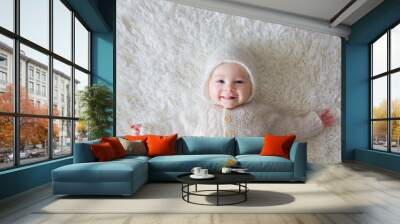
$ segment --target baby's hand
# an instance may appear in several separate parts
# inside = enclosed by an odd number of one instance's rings
[[[319,112],[318,111],[318,115],[320,119],[322,122],[324,128],[331,127],[335,121],[335,119],[333,115],[331,113],[329,109],[325,109],[323,110]]]

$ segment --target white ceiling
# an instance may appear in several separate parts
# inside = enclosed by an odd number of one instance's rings
[[[277,10],[283,12],[315,18],[324,20],[328,21],[338,12],[352,0],[227,0],[227,1],[244,4],[250,5],[255,7],[271,9]]]
[[[285,25],[348,38],[351,31],[351,26],[363,16],[380,4],[384,0],[168,0],[178,3],[220,12],[252,18],[274,23]],[[351,5],[339,15],[335,17],[346,5],[351,3]]]
[[[336,14],[348,4],[352,2],[352,0],[224,0],[226,1],[250,6],[263,9],[268,9],[275,10],[280,12],[313,18],[326,21],[330,21]],[[375,7],[380,4],[384,0],[357,0],[353,1],[353,5],[358,4],[358,8],[341,23],[342,24],[351,26],[354,23],[360,18],[366,14]]]

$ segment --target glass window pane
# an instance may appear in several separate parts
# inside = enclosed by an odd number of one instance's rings
[[[372,54],[373,54],[372,58],[373,62],[372,67],[373,65],[373,76],[380,74],[387,71],[387,34],[385,34],[375,42],[372,46],[373,50]]]
[[[54,59],[53,62],[53,115],[67,117],[72,117],[72,83],[71,66],[65,64],[59,61]]]
[[[25,164],[37,162],[42,160],[46,160],[49,158],[48,147],[48,119],[39,118],[21,117],[20,120],[20,164]]]
[[[372,84],[373,86],[373,90],[372,88],[373,94],[373,113],[372,118],[387,118],[387,78],[386,76],[375,79],[374,79]]]
[[[49,0],[34,0],[36,1],[28,0],[20,0],[20,32],[22,36],[31,41],[43,47],[48,49],[49,41]]]
[[[14,92],[13,57],[13,40],[2,35],[0,35],[0,111],[5,112],[14,112]]]
[[[53,155],[54,158],[69,155],[73,154],[72,153],[72,121],[70,120],[53,120]]]
[[[400,118],[400,76],[400,72],[398,72],[396,73],[391,75],[391,116],[394,117]]]
[[[75,122],[75,142],[83,142],[88,140],[88,131],[86,123],[84,120],[79,120]]]
[[[85,87],[89,86],[89,75],[80,71],[80,70],[75,69],[75,117],[80,117],[81,112],[80,101],[80,96],[81,92],[85,89]]]
[[[373,121],[372,124],[372,129],[373,149],[385,151],[387,151],[387,121]]]
[[[0,166],[0,170],[3,169],[7,168],[12,167],[14,163],[13,148],[13,118],[10,116],[0,116]]]
[[[80,22],[76,17],[75,19],[75,63],[86,69],[89,69],[89,33],[86,29]]]
[[[392,121],[391,122],[391,140],[392,142],[391,147],[391,151],[394,152],[400,153],[400,120],[394,120]]]
[[[53,0],[53,18],[54,16],[53,25],[53,51],[71,61],[71,56],[72,46],[71,42],[72,34],[72,23],[71,25],[72,12],[59,0]]]
[[[394,69],[400,67],[400,24],[391,30],[391,69]]]
[[[48,64],[49,58],[48,56],[22,44],[21,43],[20,80],[21,84],[20,91],[20,107],[21,113],[30,114],[34,114],[47,115],[48,113],[49,96],[48,91]]]
[[[13,24],[14,10],[13,3],[15,1],[11,0],[1,0],[0,3],[0,26],[7,29],[11,31],[14,31]]]

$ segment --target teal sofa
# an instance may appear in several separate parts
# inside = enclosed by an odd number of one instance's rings
[[[95,141],[75,144],[74,163],[52,170],[52,185],[54,194],[83,195],[132,195],[143,185],[148,182],[176,181],[176,177],[181,174],[190,172],[193,167],[199,166],[208,169],[212,172],[218,172],[230,160],[236,160],[241,168],[247,168],[249,172],[255,176],[257,182],[304,182],[306,178],[307,157],[306,150],[306,143],[295,142],[292,146],[289,159],[273,156],[258,156],[263,145],[263,137],[208,137],[186,136],[178,139],[176,145],[177,155],[152,157],[142,156],[128,156],[121,159],[104,162],[96,162],[89,145],[99,142]]]

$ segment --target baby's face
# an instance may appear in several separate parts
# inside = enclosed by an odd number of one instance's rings
[[[246,70],[241,65],[234,63],[225,63],[216,67],[211,76],[208,83],[208,91],[209,96],[213,102],[227,109],[232,109],[242,104],[247,102],[251,95],[252,91],[252,85],[248,74]]]

